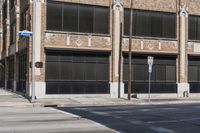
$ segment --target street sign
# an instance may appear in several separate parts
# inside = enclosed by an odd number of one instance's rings
[[[27,37],[29,37],[33,35],[34,34],[30,31],[25,30],[23,31],[19,31],[18,36]]]
[[[152,56],[148,56],[148,63],[149,65],[153,65],[154,57]]]
[[[152,73],[152,69],[153,61],[154,60],[153,56],[148,56],[148,72],[151,73]]]

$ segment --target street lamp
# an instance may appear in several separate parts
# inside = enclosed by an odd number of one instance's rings
[[[130,24],[129,29],[130,27],[129,34],[129,58],[128,73],[129,73],[128,80],[128,100],[131,100],[131,81],[132,67],[131,69],[132,65],[131,62],[132,64],[132,51],[131,53],[132,47],[132,28],[133,14],[132,16],[133,13],[132,8],[133,0],[131,0],[130,16]]]

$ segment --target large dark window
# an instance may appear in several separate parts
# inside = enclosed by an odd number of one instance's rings
[[[13,85],[14,79],[14,58],[11,57],[8,61],[8,76],[7,87],[10,89],[14,89],[14,83]]]
[[[27,9],[25,10],[21,13],[20,20],[21,18],[20,25],[21,30],[28,30],[29,24],[29,10]]]
[[[151,80],[151,93],[176,93],[176,58],[174,57],[167,57],[155,56],[154,58],[153,71],[152,69]],[[132,61],[132,92],[139,93],[148,93],[148,81],[149,83],[148,76],[148,71],[147,56],[133,56]],[[124,73],[123,77],[124,77],[125,88],[125,92],[127,93],[128,83],[128,56],[126,55],[124,55]]]
[[[167,38],[175,38],[176,36],[175,31],[176,33],[176,14],[172,13],[161,12],[149,11],[137,10],[133,10],[133,35],[136,36],[154,37]],[[130,17],[130,11],[129,9],[125,9],[124,16],[124,33],[125,35],[129,35]]]
[[[89,5],[77,4],[58,2],[51,1],[49,0],[47,4],[47,30],[63,31],[74,32],[93,33],[104,34],[108,34],[109,24],[109,8],[107,7],[93,6]]]
[[[3,34],[3,50],[7,49],[6,48],[7,35],[7,31],[4,31]]]
[[[79,6],[79,10],[80,16],[79,14],[80,28],[80,32],[84,32],[91,33],[93,32],[93,18],[94,20],[93,16],[94,18],[93,12],[94,14],[94,8],[90,6],[82,5]]]
[[[26,78],[27,66],[27,55],[25,54],[21,54],[23,55],[19,55],[18,63],[19,61],[18,66],[18,76],[17,91],[19,91],[25,93],[26,91],[26,82],[27,76]]]
[[[109,33],[109,9],[104,7],[95,7],[94,23],[94,32],[97,33],[107,33],[105,34]]]
[[[7,2],[4,2],[3,7],[2,6],[3,10],[2,9],[3,12],[3,20],[7,19]]]
[[[12,0],[8,2],[10,2],[10,9],[12,10],[16,3],[16,0]]]
[[[15,23],[11,25],[10,30],[10,45],[11,45],[15,44],[16,34],[16,23]]]
[[[78,16],[77,18],[78,14],[78,6],[73,4],[64,4],[63,19],[63,24],[64,22],[63,29],[65,31],[73,31],[71,32],[75,31],[78,31]],[[51,22],[48,22],[52,20],[47,20],[47,22],[51,24]],[[53,29],[53,30],[57,30],[55,29],[57,28]],[[51,16],[50,17],[51,19]]]
[[[190,86],[190,93],[199,93],[200,91],[200,58],[198,57],[191,57],[190,55],[188,63],[188,79]]]
[[[48,2],[47,7],[48,11],[47,9],[47,29],[51,30],[55,30],[55,29],[59,31],[62,30],[62,4],[58,2]]]
[[[200,40],[200,16],[189,16],[189,39],[192,40]]]
[[[92,94],[109,93],[109,55],[106,53],[91,53],[89,54],[85,52],[78,52],[80,53],[75,52],[63,51],[64,52],[49,51],[48,53],[47,51],[46,62],[46,85],[47,83],[46,92],[48,94]]]

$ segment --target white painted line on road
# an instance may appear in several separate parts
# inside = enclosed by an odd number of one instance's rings
[[[181,122],[177,120],[164,120],[162,121],[148,121],[147,123],[151,124],[158,123],[170,123]]]
[[[99,115],[108,116],[109,116],[109,113],[96,111],[91,111],[91,113]]]
[[[139,111],[145,112],[153,110],[151,109],[140,109]]]
[[[200,106],[191,106],[193,107],[191,108],[200,109]]]
[[[59,110],[52,108],[49,109],[60,113],[62,113],[68,115],[69,115],[76,118],[80,118],[80,116],[67,112]]]
[[[163,133],[174,133],[174,131],[161,127],[150,127],[150,129],[151,129],[158,132]]]
[[[191,121],[196,120],[200,120],[200,117],[196,117],[198,118],[192,118],[179,120],[180,121]]]
[[[178,108],[162,108],[162,110],[176,110]]]
[[[130,123],[137,125],[144,125],[144,122],[142,121],[136,120],[134,121],[130,121]]]

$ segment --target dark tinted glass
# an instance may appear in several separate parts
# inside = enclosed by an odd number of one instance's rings
[[[3,19],[4,21],[7,17],[7,3],[6,1],[3,5],[3,11],[2,9],[3,15]]]
[[[85,72],[84,64],[82,63],[73,63],[73,68],[72,79],[75,80],[84,80],[84,70]]]
[[[109,10],[108,8],[100,7],[95,7],[94,23],[94,33],[97,33],[108,34],[109,28]]]
[[[124,64],[123,69],[123,73],[124,71],[123,76],[124,80],[127,81],[128,81],[128,64],[126,64],[128,63]]]
[[[133,71],[134,77],[134,79],[140,81],[144,81],[145,77],[145,75],[144,71],[145,73],[144,69],[144,65],[134,65],[133,69],[134,67],[134,73]]]
[[[47,4],[47,30],[65,31],[74,32],[94,33],[104,34],[108,34],[109,32],[109,8],[107,7],[91,6],[87,5],[75,4],[60,2],[51,1],[49,0]]]
[[[136,30],[136,34],[134,35],[139,36],[151,36],[151,24],[150,17],[148,12],[140,11],[141,12],[137,12],[136,17],[136,25],[134,27]]]
[[[129,35],[130,27],[130,13],[129,9],[125,9],[124,12],[124,35]]]
[[[81,82],[73,82],[72,85],[72,93],[77,94],[84,94],[85,92],[85,83]]]
[[[197,27],[197,23],[196,22],[197,18],[193,16],[189,16],[189,39],[192,40],[196,40],[197,36],[196,38],[196,34],[197,32],[196,33]]]
[[[85,66],[85,80],[96,80],[96,70],[97,72],[96,68],[96,64],[94,63],[86,63]]]
[[[59,79],[60,69],[59,71],[59,66],[58,62],[47,62],[46,65],[46,79],[49,80],[58,80]]]
[[[91,6],[80,5],[79,8],[80,20],[79,18],[80,23],[79,26],[79,30],[80,32],[93,33],[93,28],[94,16],[93,12],[94,14],[94,8]]]
[[[59,56],[56,54],[48,54],[50,55],[46,56],[46,61],[57,61],[55,62],[59,61]]]
[[[197,37],[197,40],[200,40],[200,17],[198,17],[197,20],[197,30],[196,28],[197,32],[197,36],[196,34]]]
[[[157,65],[156,67],[155,65],[156,73],[156,81],[165,81],[166,79],[166,67],[163,65]]]
[[[97,71],[96,74],[97,76],[97,80],[107,81],[109,78],[109,71],[106,70],[109,70],[109,65],[107,64],[98,64],[96,67]]]
[[[47,82],[46,85],[47,90],[46,88],[46,94],[58,94],[59,90],[59,84],[56,82]]]
[[[86,85],[86,86],[85,90],[87,94],[96,94],[98,92],[96,91],[97,85],[96,84],[98,83],[94,82],[88,82]]]
[[[125,9],[124,12],[124,35],[129,35],[130,27],[129,29],[130,25],[130,9]],[[136,35],[136,30],[137,26],[136,28],[136,22],[137,18],[136,15],[137,13],[134,9],[133,12],[133,19],[132,23],[133,23],[132,31],[132,35]]]
[[[175,38],[176,36],[176,15],[174,14],[165,13],[164,15],[163,13],[163,18],[162,23],[163,21],[162,27],[163,37],[166,38]]]
[[[189,66],[189,82],[195,82],[196,81],[197,83],[198,79],[198,66]]]
[[[71,94],[71,82],[61,82],[59,86],[59,93],[62,94]]]
[[[158,13],[151,13],[151,36],[154,37],[162,37],[162,15]]]
[[[63,7],[64,5],[63,13],[64,17],[63,22],[63,30],[66,31],[74,32],[78,32],[78,5],[72,4],[64,4]]]
[[[47,29],[50,30],[54,30],[61,31],[62,29],[62,3],[56,2],[48,1],[47,6]]]
[[[166,66],[166,81],[169,82],[176,82],[176,67],[174,66]]]
[[[15,5],[15,0],[8,1],[10,2],[10,9],[12,9]]]
[[[72,64],[73,66],[72,62],[60,62],[60,73],[61,77],[59,77],[63,80],[71,80],[72,78]]]
[[[109,78],[109,60],[108,54],[99,54],[95,53],[91,54],[87,54],[84,52],[77,53],[67,52],[62,52],[55,54],[55,52],[48,52],[47,50],[46,61],[46,71],[47,93],[50,94],[80,94],[85,93],[89,94],[102,93],[107,93],[109,88],[108,84]]]
[[[136,36],[143,36],[152,37],[171,38],[175,38],[176,33],[176,15],[171,13],[169,13],[149,11],[133,10],[133,35]],[[130,13],[130,9],[125,9],[124,14],[124,33],[125,35],[129,35],[129,31]]]

